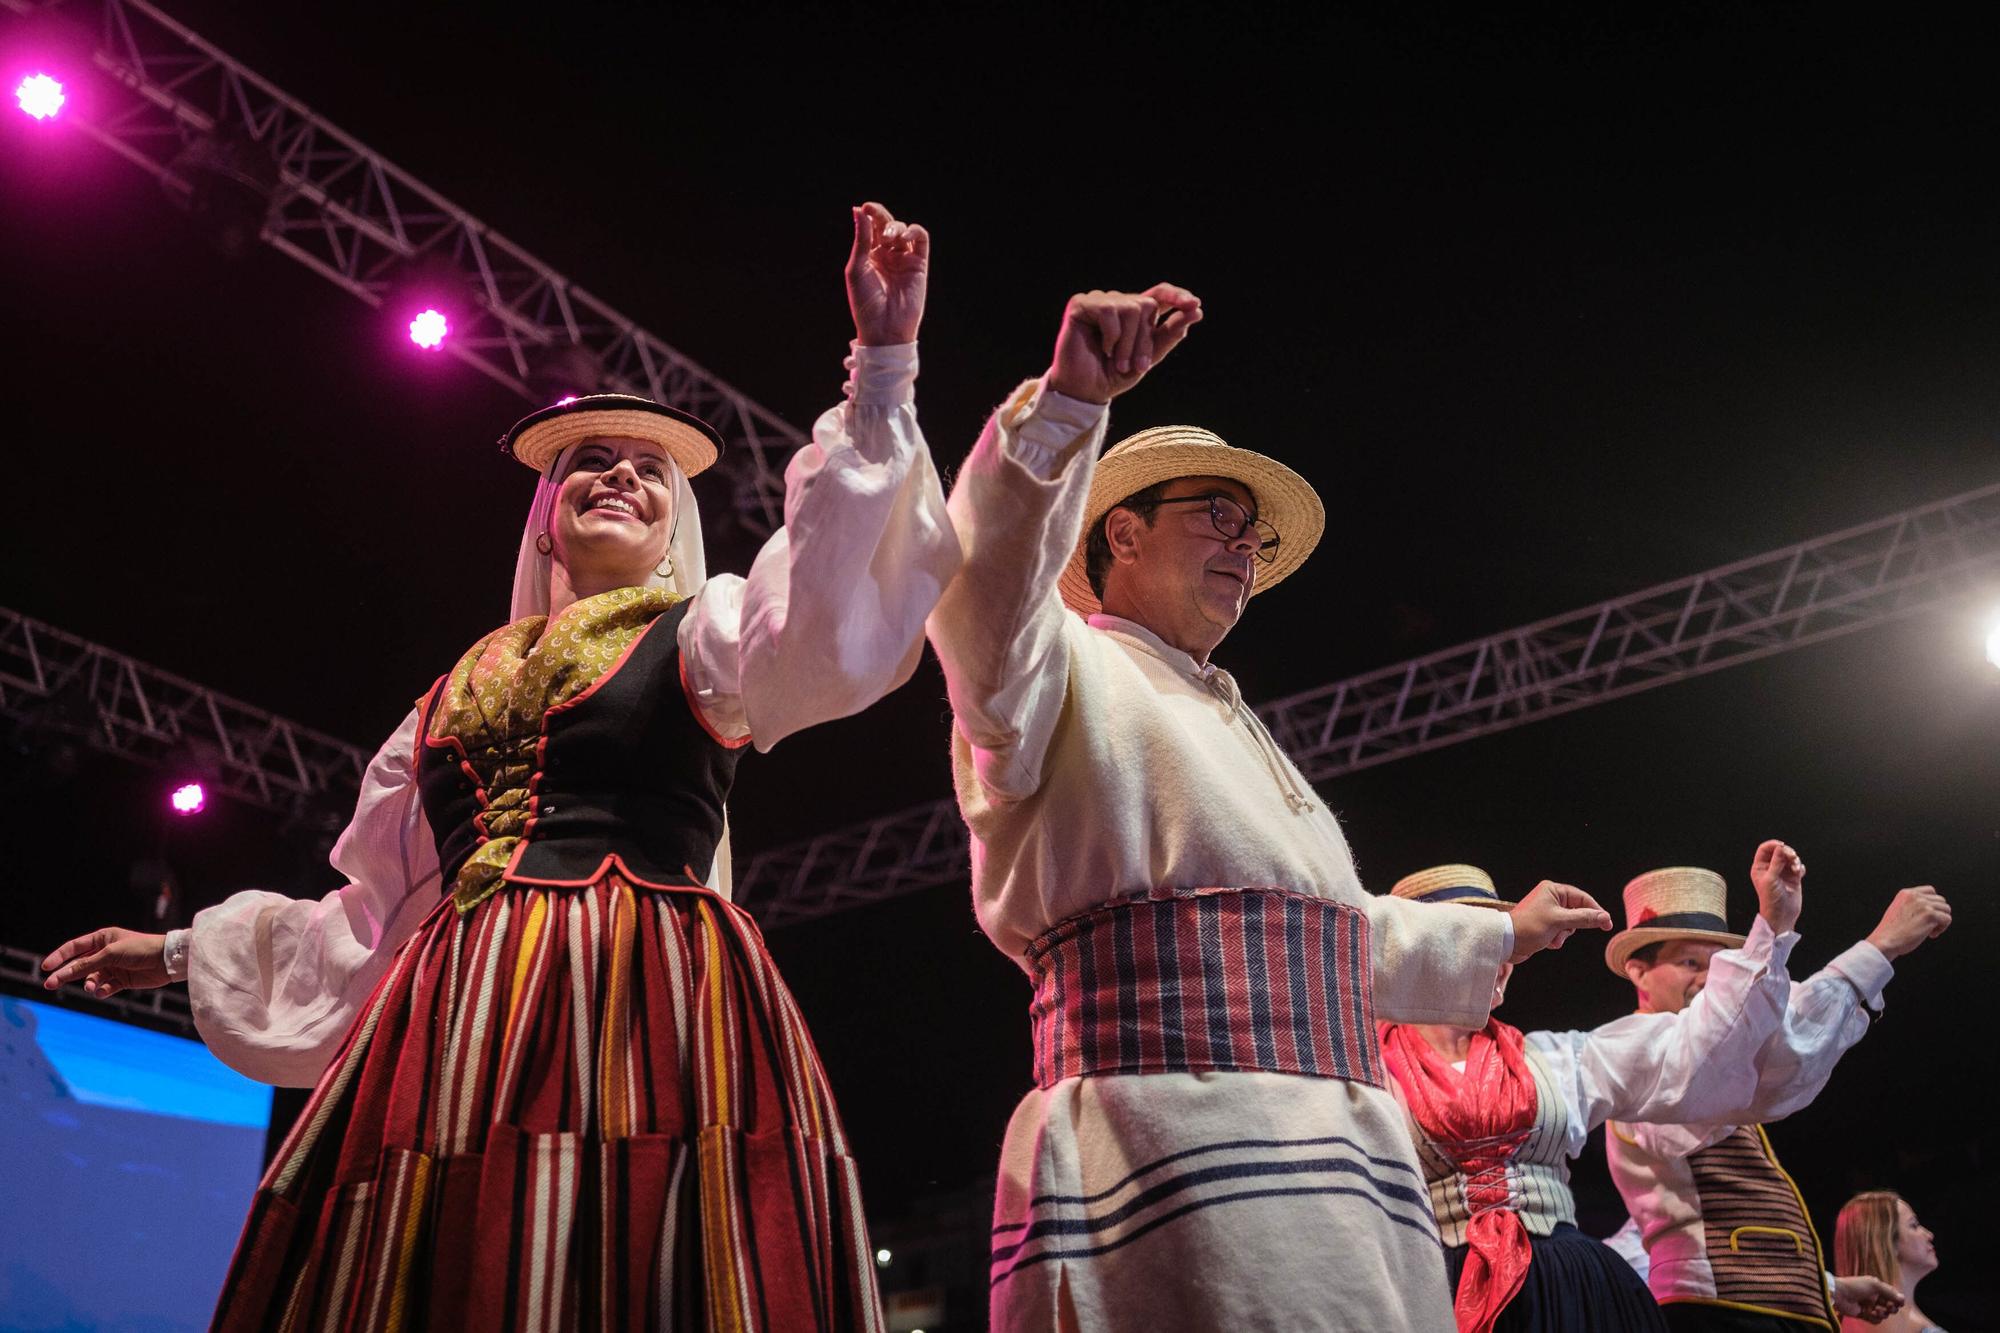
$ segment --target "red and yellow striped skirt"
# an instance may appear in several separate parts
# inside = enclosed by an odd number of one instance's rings
[[[461,917],[446,898],[397,956],[262,1181],[224,1288],[214,1326],[226,1330],[552,1329],[879,1330],[883,1323],[855,1168],[809,1033],[748,915],[711,892],[638,890],[612,873],[584,890],[508,885]]]

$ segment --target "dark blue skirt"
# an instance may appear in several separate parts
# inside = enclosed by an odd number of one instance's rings
[[[1530,1236],[1533,1258],[1521,1289],[1496,1320],[1495,1333],[1667,1333],[1667,1324],[1647,1287],[1628,1263],[1608,1247],[1569,1224],[1558,1224],[1551,1236]],[[1469,1249],[1463,1245],[1445,1249],[1449,1281],[1454,1292]]]

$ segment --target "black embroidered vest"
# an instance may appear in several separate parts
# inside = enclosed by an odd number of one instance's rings
[[[723,830],[723,811],[741,749],[716,740],[695,713],[684,688],[677,631],[690,603],[683,601],[656,615],[615,663],[581,691],[543,711],[539,735],[515,738],[527,763],[525,820],[510,821],[520,829],[503,873],[507,882],[548,886],[583,886],[614,868],[639,885],[678,887],[701,883],[709,873]],[[495,795],[487,786],[497,765],[475,762],[458,735],[433,736],[433,721],[452,679],[448,675],[423,700],[418,780],[423,809],[436,837],[444,884],[454,887],[469,858],[495,835],[485,820]],[[470,906],[496,886],[458,886],[461,909]]]

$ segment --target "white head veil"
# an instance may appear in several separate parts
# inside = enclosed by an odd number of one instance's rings
[[[510,622],[549,613],[553,555],[539,549],[538,538],[551,531],[555,502],[577,445],[562,450],[537,480],[535,492],[520,544],[512,592]],[[706,582],[705,550],[699,512],[689,481],[671,457],[666,458],[672,493],[674,524],[668,547],[671,573],[665,576],[650,571],[645,586],[664,589],[684,598],[693,597]],[[725,897],[730,896],[732,880],[727,812],[725,807],[722,834],[707,884]]]

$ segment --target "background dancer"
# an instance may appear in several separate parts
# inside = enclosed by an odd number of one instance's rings
[[[1758,1083],[1752,1063],[1780,1021],[1788,994],[1775,944],[1796,917],[1805,869],[1790,847],[1769,840],[1756,851],[1751,874],[1759,899],[1758,924],[1742,947],[1714,955],[1706,989],[1682,1012],[1638,1014],[1586,1031],[1524,1033],[1494,1016],[1482,1027],[1384,1024],[1381,1044],[1394,1089],[1409,1111],[1417,1152],[1445,1244],[1457,1326],[1464,1333],[1666,1329],[1648,1287],[1620,1256],[1576,1228],[1568,1165],[1604,1120],[1682,1122],[1731,1117],[1750,1100]],[[1394,885],[1392,895],[1418,902],[1507,910],[1486,872],[1470,865],[1448,865],[1417,872]],[[1492,1001],[1501,1005],[1512,968],[1503,966]]]
[[[1875,1190],[1858,1194],[1843,1206],[1836,1220],[1834,1272],[1841,1277],[1864,1275],[1880,1279],[1900,1291],[1905,1303],[1901,1309],[1875,1325],[1858,1318],[1843,1318],[1842,1333],[1858,1333],[1862,1330],[1879,1329],[1884,1333],[1944,1333],[1917,1305],[1916,1286],[1939,1267],[1932,1231],[1920,1223],[1909,1203],[1890,1190]]]
[[[873,203],[856,210],[847,284],[857,338],[845,403],[825,413],[787,471],[787,523],[746,576],[709,578],[689,479],[716,459],[721,437],[684,411],[623,395],[588,395],[528,416],[502,442],[540,475],[516,566],[511,623],[481,640],[426,694],[370,765],[355,814],[332,859],[352,883],[316,902],[242,892],[166,938],[107,928],[66,943],[45,961],[50,987],[79,978],[99,996],[185,974],[200,1032],[220,1056],[253,1078],[318,1087],[261,1185],[216,1313],[218,1328],[880,1328],[883,1322],[853,1162],[804,1024],[749,917],[730,903],[725,805],[740,752],[864,707],[911,674],[925,616],[958,562],[940,488],[911,405],[929,238]]]
[[[1782,1023],[1758,1057],[1759,1082],[1746,1116],[1728,1123],[1676,1125],[1610,1123],[1605,1137],[1611,1173],[1647,1248],[1650,1286],[1675,1330],[1797,1330],[1804,1325],[1832,1329],[1838,1315],[1884,1316],[1901,1303],[1892,1289],[1874,1279],[1854,1277],[1828,1282],[1819,1240],[1798,1190],[1778,1162],[1763,1125],[1807,1105],[1824,1086],[1841,1054],[1864,1035],[1898,958],[1949,928],[1951,908],[1933,887],[1899,891],[1875,930],[1805,982],[1791,986]],[[1710,870],[1676,867],[1641,874],[1624,889],[1628,926],[1607,945],[1606,963],[1635,986],[1640,1013],[1679,1013],[1701,993],[1714,954],[1745,942],[1726,928],[1724,879]],[[1780,971],[1797,936],[1782,932],[1773,949],[1773,968]]]
[[[1451,1320],[1437,1235],[1399,1107],[1386,1091],[1373,1018],[1481,1025],[1500,966],[1609,918],[1585,894],[1541,893],[1514,913],[1447,913],[1363,892],[1341,827],[1210,658],[1249,600],[1295,571],[1319,541],[1326,516],[1314,489],[1290,468],[1191,426],[1148,429],[1097,457],[1109,405],[1178,345],[1202,313],[1192,293],[1164,283],[1142,294],[1093,292],[1070,299],[1047,376],[1023,384],[992,417],[961,471],[949,505],[967,561],[930,622],[954,707],[954,784],[971,833],[975,908],[987,936],[1034,978],[1035,1081],[1008,1124],[994,1210],[990,1313],[995,1330],[1345,1328],[1433,1333]]]

